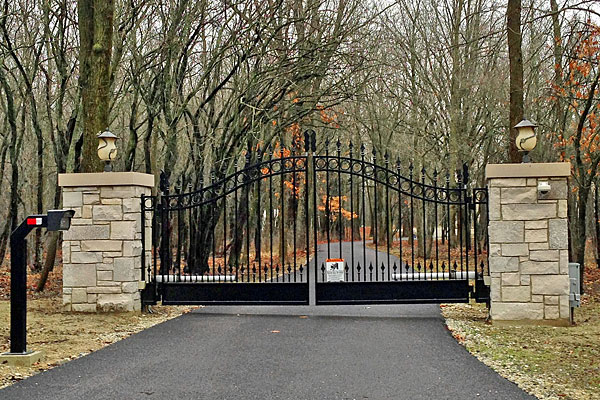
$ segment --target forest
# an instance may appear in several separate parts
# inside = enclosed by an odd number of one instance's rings
[[[273,157],[273,153],[304,153],[304,131],[316,131],[316,150],[323,153],[326,143],[365,146],[369,157],[376,153],[425,177],[456,184],[464,164],[468,167],[472,187],[485,187],[485,164],[522,161],[514,146],[515,124],[524,118],[537,122],[538,147],[530,154],[533,162],[570,161],[573,174],[569,182],[570,259],[583,263],[586,246],[600,260],[599,178],[600,54],[600,10],[593,0],[506,0],[384,1],[362,0],[3,0],[0,9],[0,260],[6,262],[9,233],[27,215],[61,207],[58,173],[102,171],[96,152],[98,132],[109,130],[118,136],[119,155],[112,168],[116,171],[139,171],[164,177],[174,191],[195,190],[207,182],[226,179],[251,157]],[[34,272],[53,267],[60,245],[59,234],[37,232],[30,242],[29,263]],[[322,201],[341,214],[340,197]],[[346,209],[344,218],[356,218]],[[289,193],[297,191],[294,181]]]

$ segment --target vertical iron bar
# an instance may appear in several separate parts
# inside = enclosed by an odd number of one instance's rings
[[[280,141],[280,172],[281,170],[280,179],[280,203],[281,209],[280,216],[281,214],[280,223],[280,264],[282,268],[283,276],[285,281],[285,257],[286,253],[285,232],[285,209],[284,211],[285,204],[284,179],[285,175],[284,166],[285,165],[284,158],[283,141]]]
[[[273,185],[272,180],[273,170],[272,166],[273,160],[273,152],[272,147],[273,146],[269,145],[269,222],[270,226],[269,231],[270,255],[270,266],[269,266],[271,274],[271,280],[272,282],[273,268],[273,211],[274,213],[273,206]]]
[[[262,258],[261,240],[262,230],[261,205],[261,187],[262,173],[261,169],[262,155],[260,148],[257,148],[257,155],[256,166],[258,179],[257,180],[257,209],[256,218],[257,216],[255,235],[256,235],[255,240],[256,247],[255,251],[258,262],[258,272],[259,282],[261,282]]]
[[[178,281],[181,281],[181,266],[182,234],[183,226],[182,222],[181,203],[182,197],[181,192],[181,188],[176,186],[177,202],[177,247],[176,264],[176,268],[178,272]]]
[[[145,196],[143,193],[141,196],[141,208],[140,206],[141,214],[141,221],[140,219],[142,237],[141,240],[142,245],[141,260],[142,267],[141,272],[141,280],[145,282],[146,280],[146,259],[145,254],[146,246],[145,223],[146,210],[145,207]],[[148,272],[148,278],[150,275]]]
[[[227,223],[228,225],[227,216],[227,195],[225,191],[226,184],[223,181],[223,200],[222,198],[223,206],[223,266],[225,281],[227,276]]]
[[[297,206],[299,193],[297,193],[297,189],[296,172],[297,165],[296,164],[297,160],[296,156],[293,156],[292,161],[293,165],[292,176],[292,188],[293,220],[293,247],[294,251],[293,260],[293,278],[295,283],[296,281],[297,253],[297,218],[298,208]]]
[[[315,153],[313,150],[313,161],[312,165],[313,171],[313,177],[312,181],[313,191],[313,233],[314,255],[314,273],[315,285],[318,280],[318,270],[317,266],[318,256],[318,235],[317,231],[318,227],[317,214],[317,183],[317,173],[315,165]]]
[[[450,279],[451,259],[451,226],[450,203],[450,199],[451,195],[450,190],[450,176],[448,171],[446,174],[446,196],[447,208],[446,212],[447,224],[447,237],[446,237],[448,260],[448,279]]]
[[[435,240],[435,245],[436,275],[439,280],[439,251],[438,244],[439,246],[438,229],[438,225],[439,227],[438,220],[438,174],[437,167],[434,171],[434,218]]]
[[[341,144],[339,138],[336,143],[337,151],[337,168],[338,172],[337,176],[338,184],[338,224],[339,246],[339,257],[337,258],[343,259],[342,250],[342,207],[341,176]]]
[[[388,280],[391,280],[391,273],[390,250],[390,215],[389,192],[389,176],[388,172],[389,170],[389,156],[387,151],[384,156],[385,162],[386,187],[386,220],[385,218],[386,228],[387,264]]]
[[[353,145],[350,141],[349,148],[349,154],[350,162],[349,176],[350,196],[350,217],[351,239],[351,280],[353,283],[355,279],[354,276],[355,272],[354,271],[355,267],[354,256],[354,232],[353,228],[354,212],[353,184],[353,171],[354,166],[353,151]]]
[[[211,235],[212,257],[213,279],[215,283],[215,277],[217,273],[216,264],[216,241],[215,232],[218,221],[215,221],[215,210],[217,205],[215,184],[216,180],[215,172],[211,170],[211,184],[212,198],[210,207],[211,209],[211,229],[212,233]]]
[[[185,253],[184,251],[185,258],[185,262],[187,269],[187,274],[191,275],[190,261],[191,257],[191,250],[190,245],[192,238],[197,236],[192,236],[192,229],[193,211],[196,207],[189,207],[186,212],[187,226],[185,227],[187,236],[186,234]],[[188,192],[191,193],[192,191],[192,186],[190,182],[188,185]],[[192,202],[192,198],[190,194],[190,205]],[[186,272],[186,268],[184,266],[184,273]]]
[[[477,213],[476,192],[474,188],[472,192],[472,196],[473,216],[473,228],[474,234],[473,232],[474,240],[473,238],[474,260],[474,265],[475,279],[477,279],[478,253],[477,249],[478,245],[477,228]],[[481,207],[479,207],[479,211],[481,212]]]
[[[377,188],[377,167],[376,150],[374,147],[372,151],[373,155],[373,171],[374,193],[374,202],[372,210],[372,214],[374,228],[374,232],[373,236],[375,247],[375,280],[378,281],[379,274],[378,273],[378,239],[378,222],[377,209],[378,205]]]
[[[234,187],[234,203],[235,221],[234,244],[234,249],[236,276],[236,282],[238,282],[239,262],[239,253],[241,249],[239,241],[239,233],[238,224],[239,220],[238,193],[238,188],[239,178],[238,169],[238,165],[237,160],[234,165],[234,180],[235,178]],[[243,282],[243,277],[240,273],[239,277]]]
[[[401,196],[402,188],[401,184],[403,178],[401,174],[401,165],[400,160],[398,157],[396,167],[398,183],[398,196],[399,218],[398,232],[399,236],[399,248],[400,258],[399,256],[400,262],[399,268],[400,276],[400,280],[402,280],[403,256],[403,251],[402,230],[403,226],[402,217],[402,194]]]
[[[485,194],[485,206],[486,218],[484,226],[485,227],[486,249],[487,253],[485,257],[487,265],[488,271],[488,276],[489,274],[489,260],[490,250],[489,245],[490,247],[489,232],[489,220],[490,222],[489,215],[489,192],[487,188],[486,187]],[[482,276],[484,272],[482,269]]]
[[[424,275],[425,281],[427,278],[427,240],[426,217],[426,204],[425,197],[426,193],[425,178],[426,170],[423,165],[421,172],[422,176],[421,175],[422,187],[421,191],[422,199],[422,211],[423,233],[423,240],[422,244],[423,248],[424,264]]]
[[[367,268],[366,259],[366,221],[365,188],[365,176],[366,172],[365,155],[365,148],[364,143],[360,146],[361,157],[361,161],[362,169],[361,167],[362,187],[361,191],[362,195],[362,229],[363,251],[363,267],[364,281],[366,281],[366,272]]]
[[[327,258],[331,258],[330,249],[330,222],[331,214],[330,205],[331,207],[330,198],[329,171],[330,165],[329,152],[328,148],[329,144],[329,139],[326,139],[325,144],[325,148],[326,152],[325,156],[326,162],[325,168],[326,174],[326,226],[327,248]]]
[[[158,235],[158,218],[157,214],[160,214],[162,205],[158,200],[158,196],[153,198],[153,204],[152,227],[152,249],[153,267],[154,281],[156,281],[157,273],[157,257]],[[156,289],[158,286],[156,284]]]
[[[465,163],[463,163],[463,187],[465,204],[464,207],[464,217],[465,245],[465,270],[467,287],[469,283],[468,279],[469,273],[469,252],[471,244],[470,216],[469,218],[470,210],[471,199],[468,195],[468,191],[467,186],[468,186],[469,176],[468,165]]]
[[[161,226],[162,230],[161,245],[161,251],[162,255],[161,260],[161,272],[163,276],[167,274],[167,282],[170,278],[169,275],[171,259],[170,239],[169,218],[169,183],[165,175],[160,174],[164,177],[161,187],[163,194],[161,197],[163,208]],[[163,261],[165,265],[162,265]]]
[[[410,216],[411,222],[409,235],[410,233],[411,253],[411,259],[412,279],[414,280],[415,257],[414,244],[414,195],[413,169],[415,169],[411,161],[409,168],[410,193]]]
[[[459,231],[459,237],[460,259],[460,271],[462,277],[463,269],[463,233],[464,229],[463,212],[463,205],[464,201],[463,197],[462,180],[462,175],[463,174],[459,173],[458,189],[459,197],[458,208],[459,212],[459,216],[458,220],[460,224]]]
[[[250,282],[250,275],[251,269],[250,262],[250,220],[249,199],[250,185],[251,185],[249,173],[250,161],[250,146],[248,145],[246,156],[244,172],[244,191],[246,195],[245,201],[246,209],[246,258],[247,282]]]

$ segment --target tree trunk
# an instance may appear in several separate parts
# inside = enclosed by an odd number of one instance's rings
[[[557,0],[550,0],[552,15],[553,39],[553,54],[555,67],[554,82],[555,87],[558,88],[562,86],[562,64],[563,52],[559,15]],[[555,130],[562,131],[561,125],[562,101],[561,96],[556,96],[553,112],[556,126]]]
[[[521,157],[515,143],[517,132],[513,127],[523,119],[523,65],[521,45],[522,38],[521,33],[521,0],[508,0],[507,15],[507,29],[509,60],[510,80],[510,96],[509,119],[509,151],[508,153],[510,162],[517,163],[521,162]]]
[[[584,292],[583,278],[584,274],[584,265],[586,241],[586,216],[587,202],[590,189],[582,186],[580,190],[579,196],[577,202],[578,209],[577,210],[577,228],[574,233],[575,239],[573,242],[573,254],[576,262],[580,264],[580,288],[582,295]]]
[[[43,291],[50,271],[53,269],[57,250],[59,238],[59,232],[50,232],[48,237],[47,254],[40,278],[36,286],[36,291],[39,292]]]
[[[19,159],[21,146],[17,127],[15,106],[14,101],[14,96],[3,70],[0,67],[0,84],[5,93],[6,101],[6,116],[10,129],[11,138],[10,145],[11,181],[10,191],[9,218],[5,227],[6,238],[8,238],[8,233],[17,228],[18,218],[18,213],[19,165],[21,164]],[[6,249],[6,239],[5,239],[3,248],[0,251],[0,259],[3,260]]]
[[[598,268],[600,268],[600,219],[598,207],[599,197],[600,193],[599,192],[599,186],[597,181],[595,184],[594,207],[594,221],[595,233],[596,255],[596,263]]]
[[[82,95],[83,113],[83,145],[81,155],[81,172],[97,172],[102,170],[102,164],[97,155],[97,134],[108,128],[109,120],[110,96],[110,69],[112,49],[113,22],[114,16],[114,0],[82,0],[77,2],[78,8],[80,43],[80,72],[79,83]]]

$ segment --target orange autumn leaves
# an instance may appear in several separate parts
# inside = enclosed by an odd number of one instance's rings
[[[351,212],[343,208],[343,202],[347,201],[347,196],[329,196],[329,204],[330,220],[335,222],[341,214],[341,218],[348,220],[358,218],[358,214]],[[327,196],[322,194],[321,199],[321,204],[316,208],[320,211],[325,212],[327,211]]]
[[[568,102],[567,106],[574,116],[567,126],[571,134],[558,131],[550,135],[554,140],[554,146],[557,150],[561,161],[568,159],[574,160],[575,156],[569,149],[579,151],[583,164],[587,166],[584,171],[591,175],[593,158],[600,149],[599,121],[600,107],[600,102],[592,100],[598,96],[597,80],[599,72],[598,65],[600,61],[600,27],[589,23],[590,30],[580,33],[574,52],[574,57],[570,60],[564,73],[560,70],[560,66],[555,66],[562,77],[564,82],[561,86],[553,85],[554,94],[550,97],[550,101],[558,101],[565,98]],[[589,101],[593,101],[590,108],[586,111]],[[581,135],[576,134],[581,127]],[[575,169],[574,174],[580,173]]]

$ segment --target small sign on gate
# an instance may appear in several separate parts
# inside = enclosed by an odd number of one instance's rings
[[[337,282],[344,281],[344,259],[326,259],[326,276],[327,282]]]

